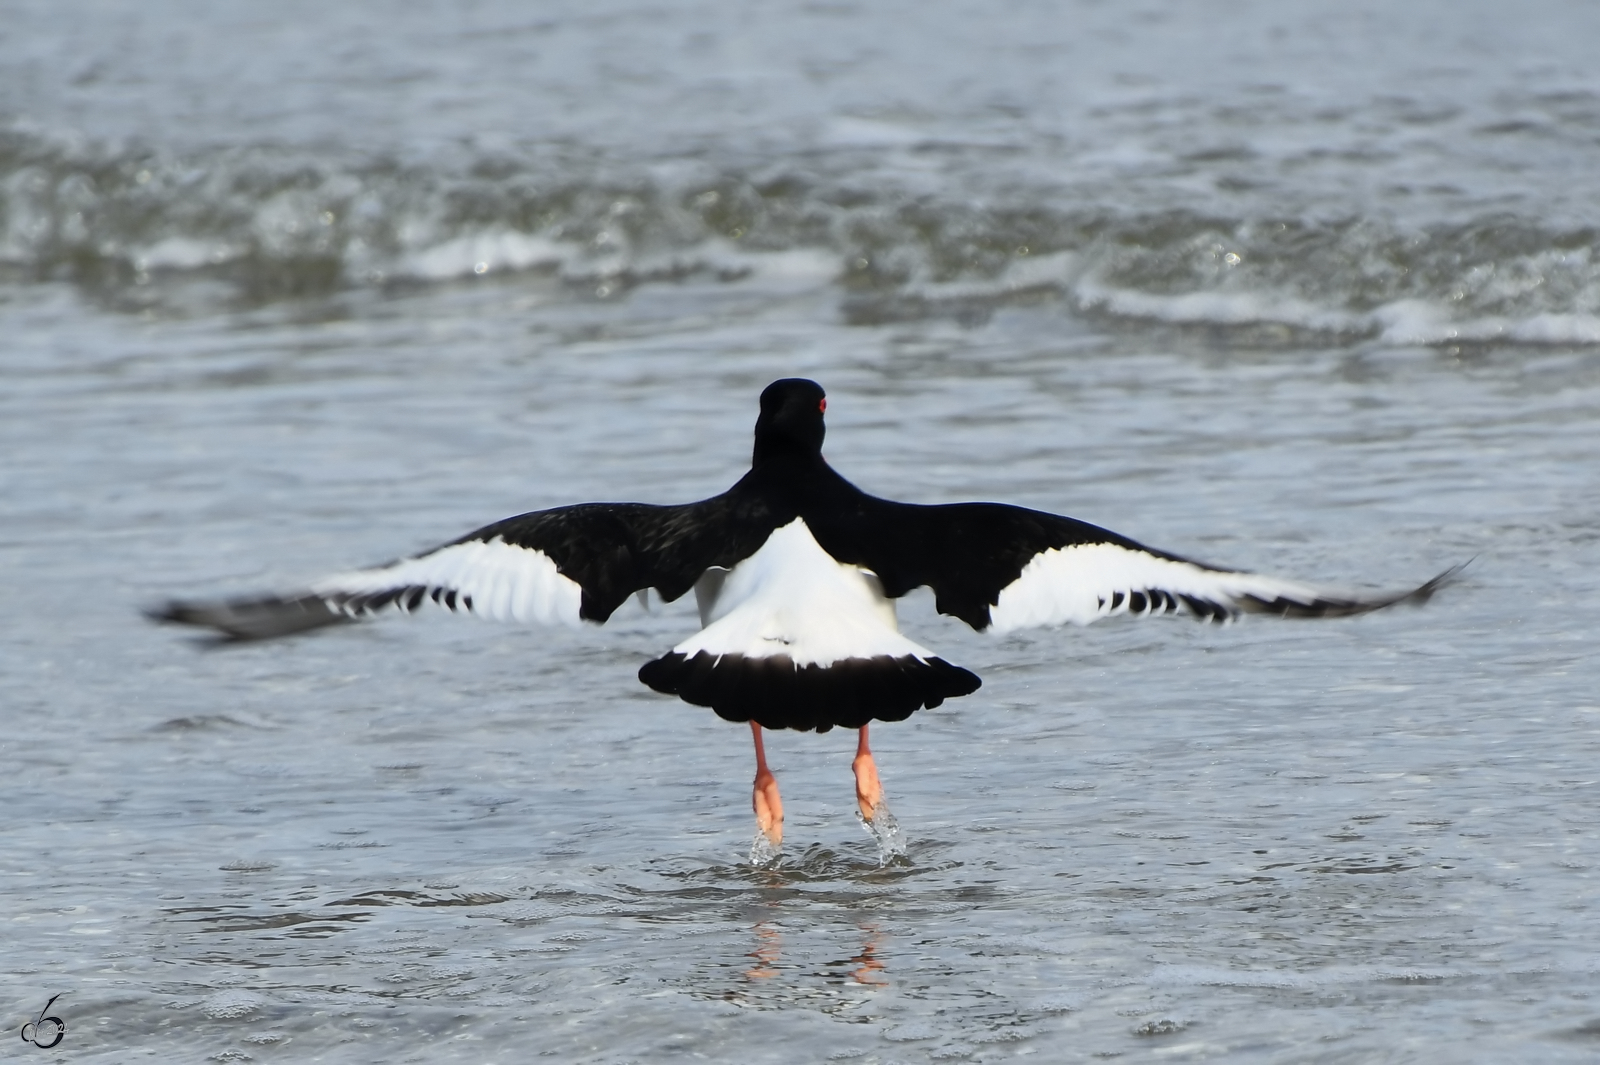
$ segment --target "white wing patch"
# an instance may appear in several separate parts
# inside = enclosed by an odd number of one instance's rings
[[[798,519],[775,531],[756,553],[698,587],[704,629],[672,650],[689,658],[700,652],[758,658],[785,655],[798,665],[827,665],[846,658],[901,657],[933,658],[932,653],[899,634],[893,601],[886,598],[876,577],[861,568],[837,562],[819,546],[802,519]]]
[[[560,574],[554,562],[541,551],[509,544],[497,536],[494,540],[457,543],[423,555],[382,566],[335,575],[315,583],[310,591],[326,600],[332,609],[354,617],[393,605],[405,613],[429,601],[494,620],[579,625],[582,590],[577,583]]]
[[[1171,560],[1110,544],[1089,544],[1046,550],[1033,558],[1015,581],[1003,589],[991,613],[992,631],[1005,632],[1027,627],[1072,624],[1085,625],[1111,615],[1183,612],[1226,620],[1257,604],[1285,601],[1309,607],[1321,602],[1353,602],[1308,585],[1246,573],[1211,570],[1192,563]]]

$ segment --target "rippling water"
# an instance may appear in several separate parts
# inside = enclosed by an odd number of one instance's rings
[[[1049,1060],[1414,1061],[1590,1060],[1600,1035],[1595,816],[1600,716],[1589,660],[1600,621],[1600,275],[1594,215],[1600,100],[1589,6],[1454,4],[810,6],[763,12],[733,4],[278,8],[169,2],[9,6],[0,99],[0,558],[4,829],[0,990],[17,1027],[56,993],[68,1036],[36,1060],[475,1061],[988,1061],[1032,1052]],[[1401,587],[1475,555],[1464,581],[1426,607],[1325,624],[1131,622],[985,638],[910,597],[901,616],[912,637],[985,677],[982,691],[873,734],[908,853],[885,866],[855,819],[848,734],[772,737],[789,820],[783,864],[751,869],[748,732],[640,687],[633,672],[696,625],[689,604],[624,609],[605,629],[549,632],[420,615],[278,644],[207,651],[136,614],[162,596],[267,589],[408,552],[517,511],[587,499],[688,500],[721,491],[745,469],[758,389],[793,373],[829,388],[829,460],[868,491],[923,503],[990,497],[1066,512],[1209,561],[1336,583]]]

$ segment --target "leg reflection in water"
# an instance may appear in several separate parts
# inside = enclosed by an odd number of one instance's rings
[[[755,918],[749,926],[748,950],[736,960],[723,955],[713,969],[724,976],[735,974],[730,984],[717,979],[710,982],[717,996],[728,1001],[769,1008],[797,1008],[862,1019],[857,1010],[893,983],[888,974],[889,960],[885,953],[888,936],[874,923],[858,923],[845,916],[845,922],[793,930],[786,941],[781,922],[785,917],[807,919],[817,916],[813,911],[797,913],[784,906],[776,906],[771,918]]]
[[[745,970],[744,975],[752,980],[768,980],[778,975],[777,966],[781,957],[782,938],[777,928],[766,921],[757,921],[753,928],[756,938],[755,948],[745,956],[754,959],[754,964]]]
[[[876,955],[882,939],[882,934],[875,925],[861,925],[861,931],[865,938],[860,953],[850,960],[857,965],[851,975],[856,984],[874,987],[887,987],[890,983],[884,975],[885,963]]]
[[[890,983],[886,976],[886,963],[880,955],[884,935],[875,924],[859,926],[861,942],[858,952],[846,960],[833,962],[824,967],[825,973],[836,979],[842,977],[855,984],[870,987],[887,987]],[[770,980],[779,975],[782,959],[783,938],[780,930],[769,921],[759,920],[751,927],[755,937],[754,948],[744,956],[754,961],[743,972],[750,980]]]

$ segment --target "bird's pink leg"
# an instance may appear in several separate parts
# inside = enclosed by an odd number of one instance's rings
[[[750,721],[756,756],[756,771],[753,790],[753,806],[760,831],[774,848],[780,847],[782,839],[783,811],[777,780],[766,764],[761,727],[758,723]]]
[[[868,741],[868,726],[864,725],[859,728],[858,749],[852,765],[856,781],[856,794],[861,815],[866,822],[872,822],[879,806],[883,801],[883,791]]]

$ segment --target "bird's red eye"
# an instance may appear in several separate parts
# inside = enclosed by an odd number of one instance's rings
[[[825,412],[827,407],[827,403],[826,398],[822,398],[819,402],[819,412]]]

